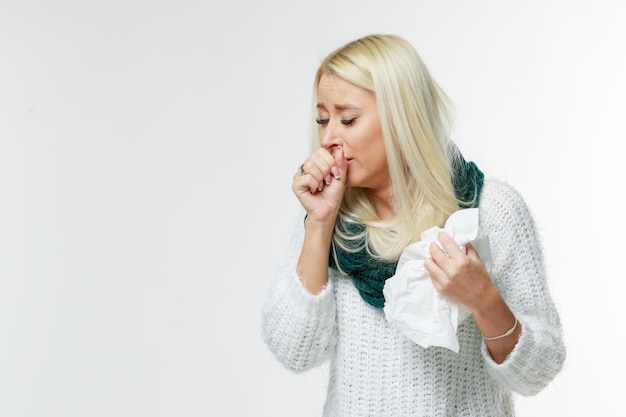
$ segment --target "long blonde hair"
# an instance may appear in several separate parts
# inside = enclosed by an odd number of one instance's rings
[[[432,77],[413,46],[402,38],[394,35],[370,35],[351,42],[334,51],[323,60],[316,74],[314,88],[314,102],[317,103],[317,90],[321,76],[325,74],[333,74],[374,94],[377,105],[389,167],[395,213],[391,218],[383,220],[377,216],[373,203],[365,188],[347,187],[338,217],[344,224],[359,223],[366,226],[362,236],[350,236],[344,229],[336,226],[333,243],[348,251],[358,251],[364,245],[371,254],[382,259],[397,260],[403,249],[409,244],[420,239],[421,232],[436,225],[441,226],[447,217],[460,206],[455,195],[451,177],[451,165],[455,157],[456,147],[447,140],[450,122],[448,98]],[[321,146],[320,130],[314,129],[312,148],[317,149]]]

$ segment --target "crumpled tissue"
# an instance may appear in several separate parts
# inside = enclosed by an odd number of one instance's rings
[[[446,231],[464,252],[466,244],[471,242],[489,272],[491,264],[488,237],[477,239],[479,223],[478,208],[458,210],[448,218],[444,228],[434,227],[423,232],[420,241],[407,246],[401,255],[394,276],[387,279],[383,291],[385,299],[384,311],[386,318],[397,330],[422,347],[437,346],[444,347],[458,353],[459,345],[456,333],[459,324],[469,316],[470,312],[465,306],[452,301],[441,295],[435,290],[428,272],[424,266],[424,261],[430,257],[429,246],[434,241],[442,248],[437,236],[440,231]]]

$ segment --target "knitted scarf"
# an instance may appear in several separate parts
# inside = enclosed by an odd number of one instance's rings
[[[343,271],[350,276],[364,301],[376,308],[383,308],[385,300],[382,291],[386,280],[395,274],[397,261],[389,261],[377,259],[371,256],[364,246],[359,252],[348,252],[333,243],[329,260],[329,266],[334,269]],[[463,208],[477,207],[484,180],[484,175],[474,162],[467,162],[460,156],[458,165],[453,168],[453,184],[456,197],[459,201],[468,203],[460,203],[458,207]],[[348,224],[338,218],[337,225],[341,230],[349,235],[355,235],[361,233],[366,227],[362,224]],[[336,252],[340,268],[336,264],[332,251]]]

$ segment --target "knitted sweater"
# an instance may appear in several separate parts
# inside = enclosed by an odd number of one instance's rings
[[[536,394],[550,382],[561,369],[565,356],[559,316],[547,288],[540,242],[534,222],[524,201],[514,189],[502,182],[490,180],[485,182],[480,201],[480,236],[488,235],[491,249],[493,282],[523,327],[517,345],[506,360],[500,364],[493,362],[472,316],[461,323],[457,333],[460,345],[459,353],[438,347],[422,348],[402,335],[386,321],[382,309],[376,309],[362,300],[351,279],[329,268],[329,283],[320,294],[314,295],[308,292],[298,279],[296,268],[304,236],[303,221],[298,222],[282,266],[280,278],[271,290],[263,311],[263,339],[279,361],[287,368],[297,372],[308,370],[330,360],[330,378],[324,416],[351,417],[380,416],[481,416],[514,416],[512,391],[526,396]]]

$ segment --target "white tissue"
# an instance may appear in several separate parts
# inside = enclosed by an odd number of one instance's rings
[[[442,296],[435,290],[430,277],[424,266],[424,261],[430,257],[429,246],[433,241],[442,246],[437,237],[439,232],[446,231],[464,252],[466,244],[471,242],[489,271],[490,258],[487,238],[476,240],[479,223],[478,208],[472,208],[458,211],[452,214],[446,222],[444,228],[434,227],[422,233],[422,240],[408,246],[403,252],[399,260],[395,275],[386,280],[383,292],[385,299],[384,312],[387,320],[403,334],[422,347],[437,346],[444,347],[458,353],[459,345],[456,333],[458,325],[471,314],[466,307]]]

